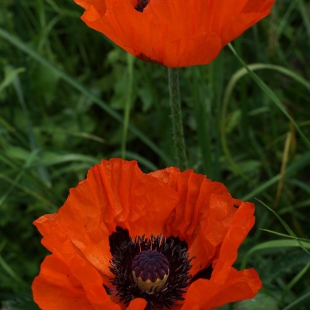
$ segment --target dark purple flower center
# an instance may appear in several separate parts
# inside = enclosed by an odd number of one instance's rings
[[[168,276],[170,265],[166,257],[161,253],[155,250],[148,249],[147,251],[143,251],[135,256],[132,262],[132,271],[134,271],[137,278],[140,277],[144,281],[150,280],[154,282],[158,279],[162,280],[166,274]]]
[[[121,301],[127,306],[133,298],[144,298],[147,302],[146,310],[163,309],[169,309],[175,305],[177,301],[184,301],[184,295],[189,285],[200,278],[210,279],[212,271],[212,264],[202,270],[193,277],[188,273],[192,267],[191,263],[194,258],[189,258],[187,243],[173,236],[167,238],[161,235],[157,236],[151,235],[150,239],[143,236],[130,237],[128,231],[116,226],[116,232],[110,235],[109,239],[110,249],[112,256],[110,269],[114,276],[111,280],[112,287],[104,286],[108,294],[119,296]]]

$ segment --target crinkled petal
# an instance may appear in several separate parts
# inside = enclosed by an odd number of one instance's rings
[[[141,13],[134,8],[138,4],[138,0],[76,0],[74,1],[85,9],[82,19],[88,26],[104,34],[118,45],[131,54],[144,60],[158,63],[170,67],[183,67],[210,63],[219,53],[221,48],[241,34],[247,29],[269,14],[274,0],[243,0],[235,1],[227,0],[199,1],[193,2],[186,0],[151,0]]]
[[[235,215],[237,210],[234,205],[239,204],[239,201],[227,195],[212,194],[209,201],[210,205],[209,210],[202,215],[199,221],[200,225],[197,236],[189,246],[189,254],[196,258],[192,261],[193,266],[191,270],[191,274],[195,274],[202,269],[206,268],[212,262],[216,259],[219,251],[229,228],[230,222]]]
[[[72,242],[90,262],[105,274],[110,275],[109,264],[111,257],[109,242],[109,237],[117,226],[128,229],[131,236],[143,235],[148,231],[155,235],[163,232],[168,217],[178,200],[178,194],[159,180],[149,175],[143,174],[135,161],[127,162],[120,159],[112,159],[108,161],[104,161],[90,170],[86,180],[79,183],[77,187],[71,190],[68,199],[59,211],[59,221]]]
[[[210,196],[217,193],[226,196],[231,197],[227,189],[223,184],[206,179],[206,177],[202,175],[194,173],[192,170],[187,170],[182,173],[177,168],[167,168],[169,169],[160,170],[150,175],[161,178],[178,193],[179,199],[175,208],[169,217],[167,224],[167,233],[175,236],[179,236],[182,240],[186,240],[187,242],[191,242],[191,238],[196,235],[199,226],[200,218],[203,214],[209,210],[210,206]]]
[[[185,240],[189,246],[189,255],[196,258],[192,262],[193,267],[190,272],[193,276],[199,271],[207,267],[213,260],[226,234],[232,220],[237,210],[234,205],[240,206],[241,202],[232,198],[226,187],[221,183],[217,182],[213,182],[205,178],[205,176],[194,173],[191,169],[182,173],[176,168],[168,168],[166,169],[157,171],[150,174],[161,179],[176,191],[178,192],[179,198],[178,203],[168,219],[165,232],[166,235],[178,236],[181,240]]]
[[[212,276],[218,282],[224,283],[226,280],[225,270],[229,270],[232,265],[235,261],[238,255],[238,249],[241,244],[242,243],[253,226],[255,221],[254,212],[254,205],[251,203],[242,203],[234,215],[230,222],[229,227],[226,233],[219,252],[218,259],[214,263],[214,270]]]
[[[240,300],[253,298],[261,287],[261,282],[257,273],[252,269],[245,270],[238,272],[232,266],[237,257],[237,250],[254,224],[254,205],[251,203],[241,203],[237,208],[230,206],[231,202],[227,199],[220,198],[218,195],[213,195],[213,202],[210,203],[213,214],[209,216],[209,220],[206,225],[206,231],[210,229],[211,234],[206,234],[207,238],[203,241],[198,239],[200,246],[204,247],[209,238],[214,245],[220,243],[218,250],[217,257],[213,262],[213,271],[210,280],[199,279],[191,284],[186,295],[186,300],[181,310],[190,309],[190,302],[195,301],[197,309],[213,309],[228,303]],[[232,207],[235,211],[233,212],[227,211]],[[221,232],[225,232],[224,236],[221,236]],[[218,231],[220,236],[216,232]]]
[[[77,254],[77,249],[72,243],[68,236],[64,230],[58,219],[58,214],[49,214],[42,216],[33,223],[37,228],[43,237],[41,243],[51,252],[55,254],[65,260],[71,259],[73,256]]]
[[[254,269],[247,269],[240,271],[235,270],[234,268],[230,268],[226,282],[222,284],[219,284],[211,279],[209,280],[200,279],[194,282],[189,288],[186,294],[184,305],[180,308],[183,310],[212,310],[228,303],[253,298],[262,286],[262,284],[257,273]]]
[[[104,288],[101,276],[97,270],[85,259],[79,256],[75,256],[67,262],[70,270],[74,275],[80,282],[86,295],[88,302],[92,305],[95,310],[101,310],[107,308],[113,310],[121,309],[118,305],[116,305],[112,299],[107,293]]]
[[[106,8],[105,1],[103,0],[75,0],[75,3],[79,5],[85,9],[87,9],[91,6],[95,7],[98,12],[105,12]]]
[[[269,10],[268,13],[241,13],[229,22],[224,23],[221,30],[222,36],[221,34],[222,41],[222,46],[226,45],[242,34],[245,30],[249,28],[255,24],[264,17],[269,14]]]
[[[121,308],[110,300],[103,288],[101,283],[95,283],[97,279],[91,279],[89,278],[95,274],[90,273],[88,277],[88,283],[81,284],[80,280],[74,276],[67,263],[55,255],[47,256],[41,265],[40,274],[35,279],[32,286],[33,298],[42,310],[70,310],[74,309],[83,310],[104,309],[101,307],[107,307],[112,310],[120,310]],[[92,294],[95,293],[101,293],[96,298],[101,298],[100,308],[94,302]],[[80,270],[77,274],[80,278],[91,269],[87,268],[84,270]]]

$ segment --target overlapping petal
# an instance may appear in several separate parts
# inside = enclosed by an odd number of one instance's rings
[[[34,300],[35,300],[41,309],[57,310],[62,309],[62,310],[81,309],[85,310],[98,309],[106,309],[117,310],[122,309],[108,297],[103,287],[100,275],[88,262],[76,254],[72,259],[65,261],[53,254],[45,259],[41,266],[40,276],[36,277],[32,286]]]
[[[57,214],[45,215],[34,222],[43,237],[42,244],[52,253],[42,264],[40,273],[33,283],[34,299],[43,310],[58,309],[125,309],[126,307],[116,296],[110,281],[112,274],[109,268],[112,256],[110,251],[109,238],[118,226],[128,230],[130,236],[148,236],[162,234],[167,237],[177,237],[187,243],[190,257],[195,257],[190,272],[192,276],[212,264],[213,271],[210,279],[198,279],[190,285],[185,296],[185,301],[171,309],[211,309],[233,301],[252,298],[262,286],[257,274],[253,269],[240,271],[235,270],[232,266],[237,257],[238,248],[254,224],[254,205],[234,199],[223,184],[211,181],[191,170],[183,171],[173,167],[147,174],[142,173],[135,161],[128,162],[120,159],[111,159],[93,167],[89,172],[86,180],[80,182],[78,186],[70,191],[69,197]],[[144,309],[146,305],[145,299],[133,299],[127,309]]]
[[[225,283],[219,284],[216,281],[200,279],[196,281],[189,287],[184,304],[181,308],[183,310],[211,310],[224,305],[230,302],[253,298],[261,287],[261,282],[255,270],[251,269],[247,269],[242,271],[238,271],[233,268],[230,268],[227,278]]]
[[[169,67],[183,67],[210,63],[219,53],[222,48],[241,34],[247,29],[269,14],[275,0],[200,0],[196,1],[180,0],[151,0],[141,13],[134,8],[138,4],[138,0],[76,0],[74,1],[85,9],[82,19],[89,27],[101,32],[129,53],[144,60],[159,63]]]

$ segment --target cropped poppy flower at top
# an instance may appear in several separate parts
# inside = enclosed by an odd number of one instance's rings
[[[121,159],[110,159],[90,169],[87,178],[70,191],[69,197],[58,213],[45,215],[33,222],[43,236],[42,243],[52,254],[46,257],[41,266],[40,274],[35,278],[32,287],[35,302],[44,310],[78,310],[129,309],[133,310],[156,309],[209,310],[231,302],[253,298],[262,285],[258,275],[254,269],[247,269],[239,271],[232,267],[237,257],[237,250],[254,224],[254,204],[233,199],[223,183],[213,182],[190,170],[182,172],[177,168],[172,167],[147,174],[142,173],[135,161],[125,161]]]
[[[101,32],[129,53],[145,61],[155,62],[172,68],[206,64],[212,62],[217,56],[222,48],[240,35],[247,29],[269,14],[275,0],[73,0],[85,9],[82,19],[89,27]]]

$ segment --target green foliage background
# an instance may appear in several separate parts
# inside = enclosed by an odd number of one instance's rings
[[[32,1],[2,0],[0,10],[0,299],[3,309],[37,309],[31,300],[31,282],[38,273],[40,264],[47,252],[40,244],[40,236],[31,222],[43,214],[56,212],[66,199],[69,189],[85,178],[88,169],[102,158],[120,157],[126,144],[126,159],[137,159],[141,169],[146,172],[176,164],[173,147],[166,68],[132,58],[100,34],[90,29],[79,19],[82,10],[71,1],[36,0]],[[256,202],[257,224],[241,248],[237,267],[254,266],[259,272],[265,286],[253,302],[259,305],[257,309],[306,309],[310,301],[309,255],[310,197],[310,2],[302,0],[282,0],[276,2],[271,15],[247,31],[232,43],[233,48],[252,71],[248,73],[228,46],[211,65],[180,69],[180,79],[184,126],[190,167],[214,180],[223,181],[234,197]],[[253,303],[243,302],[223,308],[253,309]],[[282,217],[282,222],[256,199],[261,200]],[[123,120],[126,108],[130,113],[129,128]],[[304,240],[296,241],[296,235]],[[274,232],[288,235],[275,235]]]

